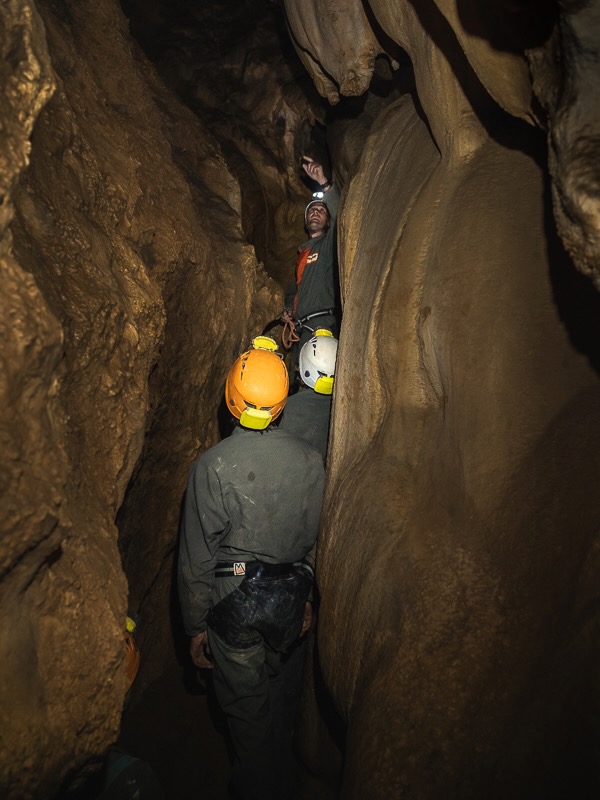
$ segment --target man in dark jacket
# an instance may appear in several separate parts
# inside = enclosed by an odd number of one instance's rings
[[[289,397],[279,423],[279,428],[300,437],[320,453],[325,464],[328,445],[331,405],[338,343],[329,330],[317,329],[314,336],[302,347],[299,357],[299,367],[300,385],[298,391]],[[307,640],[305,636],[296,642],[284,661],[283,675],[287,705],[292,723],[295,718],[300,698],[307,651]],[[314,623],[312,604],[312,598],[307,610],[307,615]]]
[[[288,399],[278,427],[299,436],[321,453],[324,463],[326,458],[331,410],[331,404],[338,342],[329,330],[319,328],[311,339],[302,347],[299,357],[299,369],[300,385],[298,391]]]
[[[191,468],[184,506],[179,557],[179,591],[186,632],[191,636],[191,656],[196,667],[213,669],[215,695],[227,718],[235,755],[231,781],[237,797],[246,799],[287,797],[292,764],[288,722],[283,718],[284,708],[281,656],[306,628],[305,615],[312,582],[315,546],[321,509],[324,473],[321,455],[299,438],[271,426],[285,405],[288,389],[288,372],[270,337],[257,337],[252,348],[237,359],[228,375],[225,394],[227,406],[239,423],[233,434],[203,454]]]
[[[326,178],[322,165],[307,156],[303,156],[303,167],[308,176],[317,184],[318,189],[313,195],[305,210],[305,227],[310,238],[298,247],[294,286],[286,294],[284,317],[294,321],[300,327],[298,348],[302,347],[318,327],[330,329],[334,335],[338,335],[341,315],[337,250],[337,216],[340,198],[338,189],[331,180]]]

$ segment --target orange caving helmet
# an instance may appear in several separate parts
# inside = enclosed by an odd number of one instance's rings
[[[277,352],[277,343],[269,336],[258,336],[253,340],[251,348],[239,356],[228,373],[225,390],[226,403],[230,412],[244,427],[256,430],[263,430],[282,413],[287,399],[289,386],[288,371],[282,358]]]

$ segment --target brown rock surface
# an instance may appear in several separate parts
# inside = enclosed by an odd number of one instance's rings
[[[299,166],[302,144],[314,145],[313,126],[321,126],[325,120],[326,105],[318,96],[308,75],[291,47],[282,10],[268,0],[198,4],[191,4],[183,0],[150,4],[139,0],[127,0],[125,5],[131,18],[131,29],[157,67],[163,79],[202,119],[219,142],[227,165],[240,184],[238,205],[244,235],[253,245],[267,272],[286,288],[293,277],[295,247],[304,237],[302,219],[308,191]]]
[[[116,738],[126,689],[122,633],[127,609],[127,589],[117,542],[115,518],[148,433],[146,463],[152,468],[152,446],[159,441],[163,449],[162,465],[151,478],[162,482],[160,503],[147,498],[123,537],[126,552],[135,544],[139,555],[135,601],[156,583],[162,609],[168,606],[158,579],[165,551],[172,551],[176,539],[178,506],[189,465],[196,452],[217,440],[216,416],[224,373],[241,346],[272,317],[281,304],[281,291],[262,271],[242,235],[238,213],[239,187],[227,169],[219,148],[197,119],[173,98],[129,38],[126,23],[115,1],[92,4],[38,2],[46,33],[29,3],[11,3],[2,8],[3,91],[12,101],[3,113],[4,204],[2,258],[4,294],[3,402],[2,689],[1,794],[8,797],[51,797],[62,778],[105,750]],[[12,194],[14,183],[29,151],[28,135],[39,113],[31,141],[31,165]],[[16,212],[11,234],[6,228],[13,201]],[[57,91],[40,114],[55,81]]]
[[[554,212],[559,232],[568,251],[580,269],[600,288],[600,83],[600,15],[596,1],[574,2],[566,0],[558,4],[561,12],[552,34],[543,44],[527,51],[536,93],[548,115],[549,166],[552,177]]]
[[[424,4],[372,0],[369,7],[387,35],[406,49],[413,63],[422,114],[408,97],[382,112],[368,136],[356,174],[349,181],[342,218],[344,318],[337,371],[327,493],[318,568],[322,600],[318,642],[324,680],[347,727],[341,796],[345,798],[516,798],[584,796],[594,778],[593,722],[597,707],[598,633],[597,590],[600,502],[596,488],[600,465],[600,381],[598,373],[598,299],[589,283],[576,274],[555,232],[544,169],[545,149],[540,135],[496,112],[459,49],[447,21]],[[303,721],[305,756],[316,770],[328,739],[308,708]],[[329,30],[326,57],[351,71],[352,59]],[[319,50],[310,57],[322,64]]]

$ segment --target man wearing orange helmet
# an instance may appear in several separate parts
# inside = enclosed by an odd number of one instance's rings
[[[228,408],[239,423],[232,435],[203,454],[193,465],[188,482],[182,521],[178,571],[179,591],[186,632],[191,636],[191,657],[197,668],[213,668],[213,684],[217,700],[227,717],[235,755],[231,782],[238,798],[285,798],[291,769],[289,731],[285,724],[281,656],[306,629],[305,606],[312,584],[315,545],[321,508],[324,474],[321,456],[303,440],[270,424],[282,413],[288,394],[288,372],[273,340],[265,336],[254,339],[253,347],[238,358],[228,373],[225,395]]]

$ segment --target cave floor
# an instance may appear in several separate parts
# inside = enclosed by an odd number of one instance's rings
[[[230,763],[225,720],[211,693],[201,686],[193,671],[183,673],[180,666],[175,663],[144,692],[133,706],[125,709],[117,748],[149,765],[167,800],[231,800],[228,788]],[[335,800],[336,795],[314,780],[298,765],[298,780],[294,800]]]
[[[153,684],[144,693],[132,708],[125,710],[120,737],[117,746],[125,752],[146,762],[152,769],[168,800],[196,800],[200,796],[205,800],[228,800],[229,759],[224,720],[210,694],[202,690],[193,673],[183,675],[180,665],[174,664]]]
[[[117,748],[147,763],[151,768],[165,795],[166,800],[196,800],[201,797],[205,800],[228,800],[229,759],[224,720],[210,693],[204,690],[195,678],[195,673],[184,674],[178,664],[173,664],[161,677],[148,687],[132,708],[125,710]]]

